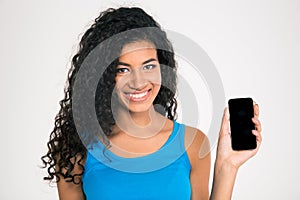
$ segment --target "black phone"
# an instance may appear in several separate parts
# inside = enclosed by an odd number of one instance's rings
[[[231,139],[232,149],[235,150],[246,150],[255,149],[257,146],[256,140],[256,136],[252,134],[252,130],[254,130],[255,126],[253,122],[252,121],[253,116],[254,118],[254,113],[253,102],[252,98],[237,98],[235,99],[230,99],[228,102],[230,118]]]

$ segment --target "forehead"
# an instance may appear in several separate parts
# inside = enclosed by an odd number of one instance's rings
[[[154,58],[157,59],[157,53],[155,45],[153,43],[146,41],[137,41],[135,42],[129,43],[125,45],[124,46],[122,49],[121,54],[119,58],[119,61],[136,63],[140,62],[144,62],[146,60],[150,58]]]

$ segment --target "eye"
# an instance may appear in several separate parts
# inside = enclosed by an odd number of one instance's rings
[[[129,69],[127,68],[117,68],[116,71],[116,73],[125,73],[129,72]]]
[[[156,65],[152,64],[151,64],[144,66],[143,69],[148,70],[150,70],[156,67]]]

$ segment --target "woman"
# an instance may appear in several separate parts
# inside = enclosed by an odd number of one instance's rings
[[[172,45],[168,40],[165,33],[154,19],[139,8],[121,8],[104,10],[82,37],[79,50],[72,60],[72,65],[68,77],[68,85],[65,91],[65,98],[60,102],[61,108],[55,120],[55,126],[48,143],[49,152],[41,158],[48,169],[49,176],[45,180],[57,179],[59,196],[61,200],[92,199],[198,199],[230,199],[232,192],[238,168],[258,151],[261,141],[261,127],[258,117],[258,105],[254,105],[255,115],[253,119],[256,128],[253,132],[257,139],[258,144],[256,150],[242,151],[233,151],[231,147],[229,128],[229,112],[225,108],[218,144],[211,195],[209,195],[210,154],[208,141],[205,135],[199,130],[176,122],[176,114],[177,102],[175,97],[176,89],[176,66]],[[92,77],[101,74],[94,97],[95,103],[94,107],[101,131],[91,128],[89,123],[92,119],[91,115],[82,114],[90,104],[84,101],[85,97],[93,96],[85,92],[93,89],[92,82]],[[82,73],[85,66],[92,66],[96,67],[88,69],[94,73]],[[84,88],[77,87],[80,77],[85,85]],[[82,101],[76,101],[80,97]]]

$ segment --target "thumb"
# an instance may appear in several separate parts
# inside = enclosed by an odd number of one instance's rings
[[[220,136],[223,136],[229,134],[230,130],[229,121],[229,111],[227,107],[224,110],[222,121],[220,133]]]

